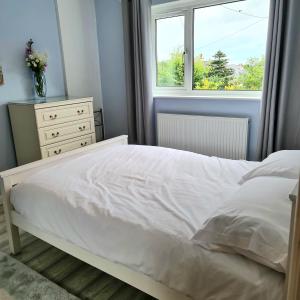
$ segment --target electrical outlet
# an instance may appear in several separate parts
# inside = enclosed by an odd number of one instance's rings
[[[0,66],[0,85],[3,85],[4,83],[4,77],[3,73],[2,66]]]

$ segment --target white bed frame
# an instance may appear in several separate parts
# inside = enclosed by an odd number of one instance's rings
[[[69,254],[111,275],[160,300],[192,300],[189,297],[175,291],[145,275],[132,270],[122,265],[110,261],[95,255],[71,243],[59,238],[48,232],[43,231],[31,224],[31,222],[16,212],[13,208],[10,202],[10,192],[12,187],[22,182],[22,180],[39,168],[44,168],[52,164],[68,158],[97,150],[118,145],[127,144],[128,140],[127,136],[122,136],[108,140],[79,149],[54,157],[38,161],[0,173],[1,193],[3,201],[10,250],[12,254],[16,254],[21,251],[21,247],[19,233],[19,228],[39,238]],[[286,281],[286,300],[300,300],[299,272],[300,268],[300,206],[298,200],[298,186],[291,197],[293,204],[290,245],[289,256],[289,269]]]
[[[128,136],[121,136],[116,138],[111,139],[53,157],[38,161],[0,173],[0,179],[7,230],[10,250],[11,254],[16,254],[21,251],[21,247],[19,233],[19,228],[27,232],[65,252],[119,279],[160,300],[190,300],[190,298],[175,291],[169,288],[147,276],[141,273],[136,272],[124,266],[99,257],[69,242],[59,238],[48,232],[42,231],[33,225],[25,218],[14,210],[10,202],[10,194],[11,188],[19,183],[30,174],[35,172],[39,168],[44,168],[53,163],[75,156],[85,153],[91,152],[98,149],[102,149],[128,143]]]

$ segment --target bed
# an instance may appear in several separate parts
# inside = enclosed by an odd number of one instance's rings
[[[209,251],[194,244],[192,238],[208,215],[225,201],[238,187],[239,178],[258,164],[254,162],[238,161],[207,157],[188,152],[156,147],[136,146],[127,146],[127,136],[121,136],[89,147],[7,171],[1,174],[4,196],[4,201],[11,252],[16,254],[21,249],[18,234],[19,227],[72,255],[124,281],[161,300],[212,299],[238,299],[243,300],[258,299],[284,299],[284,275],[239,255]],[[293,283],[294,271],[289,282]],[[297,228],[297,222],[291,224]]]

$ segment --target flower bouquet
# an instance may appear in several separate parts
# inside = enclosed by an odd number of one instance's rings
[[[36,98],[41,98],[46,99],[47,89],[45,73],[47,65],[47,60],[48,58],[46,53],[39,53],[35,51],[32,49],[33,42],[31,38],[27,43],[25,58],[25,60],[27,65],[31,70],[33,74],[33,87]]]

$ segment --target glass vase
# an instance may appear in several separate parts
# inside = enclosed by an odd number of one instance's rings
[[[45,74],[44,72],[40,73],[35,73],[37,72],[33,73],[33,84],[34,96],[35,100],[39,100],[42,101],[46,99],[47,93],[47,84]]]

